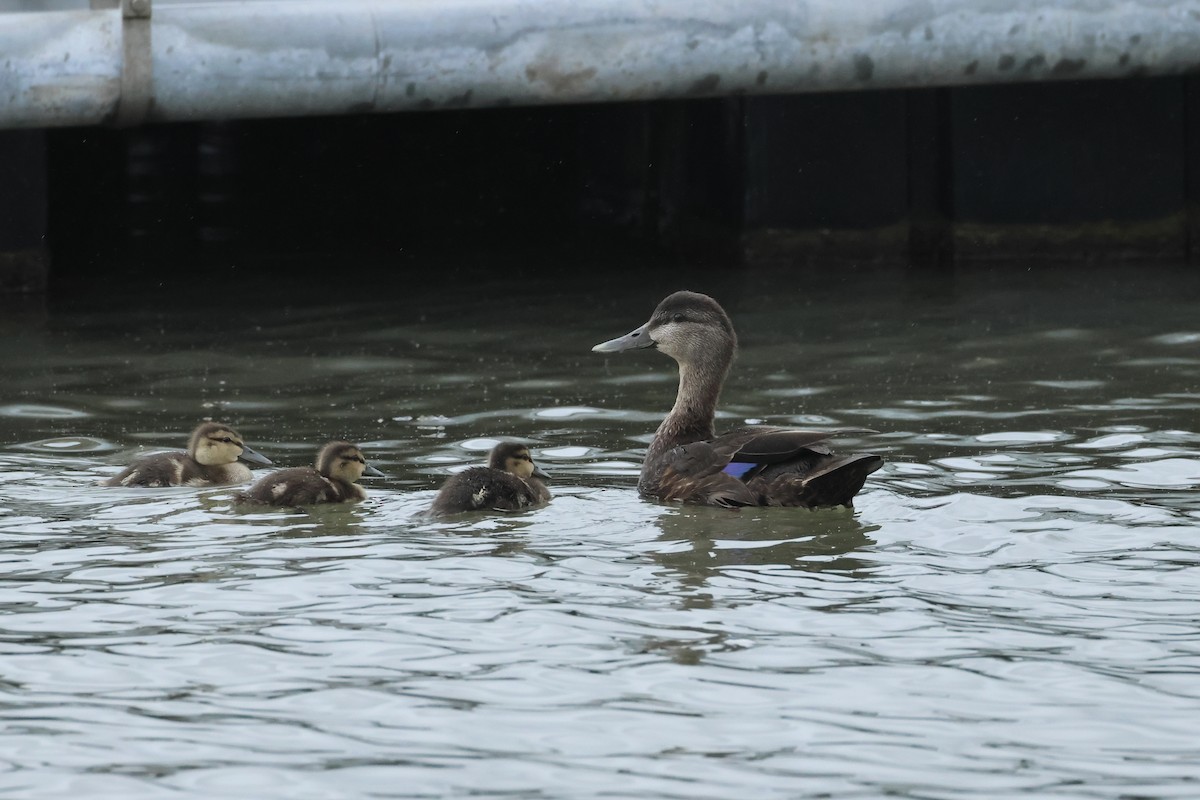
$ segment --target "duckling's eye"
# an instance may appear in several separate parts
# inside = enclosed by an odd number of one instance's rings
[[[672,315],[672,321],[678,323],[685,321],[685,315],[681,313],[677,312]]]

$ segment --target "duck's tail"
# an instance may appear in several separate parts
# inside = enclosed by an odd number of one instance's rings
[[[852,506],[853,498],[863,487],[866,477],[883,466],[883,458],[877,454],[859,453],[840,456],[834,456],[805,476],[799,498],[800,504],[811,507]]]

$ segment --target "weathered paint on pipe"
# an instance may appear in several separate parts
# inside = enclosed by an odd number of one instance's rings
[[[36,14],[0,14],[0,127],[37,127],[101,122],[111,115],[119,99],[121,71],[121,22],[118,14],[79,11]]]
[[[954,85],[1184,73],[1200,68],[1200,0],[740,0],[541,0],[535,3],[494,0],[337,1],[155,6],[152,20],[153,100],[146,115],[152,120],[252,117],[551,103],[578,103],[752,93],[781,93]],[[111,118],[120,71],[120,20],[117,11],[1,15],[0,126],[98,123]],[[42,27],[18,35],[13,16]]]

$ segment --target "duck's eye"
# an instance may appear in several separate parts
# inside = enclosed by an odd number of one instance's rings
[[[672,315],[672,321],[678,323],[685,321],[685,315],[677,312]]]
[[[223,437],[218,440],[218,441],[229,444],[234,442],[233,441],[230,437]]]

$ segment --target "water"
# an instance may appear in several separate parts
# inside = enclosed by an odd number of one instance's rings
[[[4,720],[0,796],[48,798],[272,797],[759,798],[1191,798],[1200,795],[1200,427],[1200,278],[1193,272],[1005,268],[923,280],[892,271],[698,274],[565,266],[553,281],[500,274],[349,289],[241,284],[236,292],[171,289],[4,316],[0,326],[0,534]],[[589,346],[636,326],[669,289],[708,289],[727,304],[743,346],[722,402],[723,421],[877,428],[858,445],[886,455],[852,512],[678,508],[639,500],[633,489],[640,453],[675,391],[670,363],[656,353],[595,356]],[[367,503],[313,511],[238,509],[228,488],[127,491],[96,486],[141,450],[177,447],[202,416],[227,419],[276,463],[304,464],[329,437],[355,438],[390,478],[367,482]],[[478,462],[497,436],[525,439],[555,480],[552,505],[529,513],[427,522],[418,516],[449,471]]]

